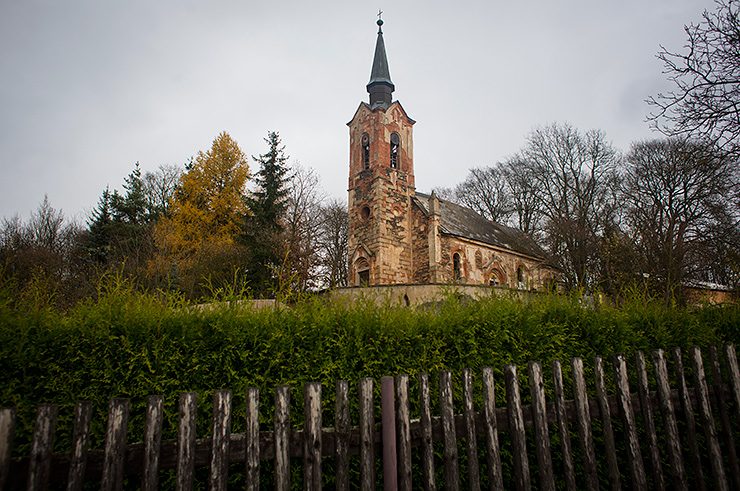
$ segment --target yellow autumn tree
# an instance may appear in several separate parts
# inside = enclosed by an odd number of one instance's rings
[[[236,271],[244,264],[245,249],[235,241],[242,221],[247,211],[244,200],[245,187],[249,172],[246,155],[226,132],[222,132],[214,140],[208,152],[199,152],[192,165],[181,177],[179,187],[170,206],[169,216],[159,219],[154,232],[158,253],[151,265],[150,271],[160,281],[165,279],[179,287],[192,297],[202,296],[205,285],[217,285],[221,282],[232,280]]]

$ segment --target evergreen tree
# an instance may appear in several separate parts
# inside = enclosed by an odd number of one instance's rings
[[[275,288],[275,272],[284,259],[283,243],[284,219],[287,206],[289,169],[286,163],[288,159],[284,152],[284,147],[277,132],[269,132],[265,141],[268,146],[268,152],[252,158],[261,165],[260,169],[255,175],[256,189],[245,200],[250,213],[245,218],[242,240],[249,249],[251,258],[248,270],[252,288],[259,294],[264,294]]]
[[[107,263],[109,257],[111,246],[111,236],[113,220],[111,206],[111,194],[107,186],[101,196],[96,207],[92,212],[88,222],[88,232],[86,240],[85,248],[90,258],[97,264],[103,264]]]

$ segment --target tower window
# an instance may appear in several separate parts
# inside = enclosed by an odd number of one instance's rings
[[[366,132],[362,136],[361,143],[362,149],[363,169],[365,170],[369,169],[370,163],[370,146],[369,137]]]
[[[462,278],[461,262],[461,258],[459,253],[455,253],[453,256],[453,268],[454,280],[457,281],[461,280]]]
[[[398,134],[394,132],[390,137],[390,167],[395,169],[398,168],[399,155],[400,143],[400,138]]]
[[[361,216],[363,220],[368,220],[370,217],[371,212],[369,207],[368,206],[364,206],[361,210]]]

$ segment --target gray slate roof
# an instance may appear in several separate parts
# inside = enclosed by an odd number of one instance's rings
[[[526,234],[518,230],[486,219],[474,211],[470,209],[443,199],[437,198],[440,202],[440,224],[441,232],[447,234],[474,240],[544,260],[548,258],[547,253]],[[427,215],[431,213],[430,195],[417,192],[413,200]]]

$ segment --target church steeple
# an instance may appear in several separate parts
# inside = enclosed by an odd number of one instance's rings
[[[382,30],[383,21],[379,17],[377,24],[379,27],[370,79],[367,85],[367,90],[370,95],[370,105],[374,107],[377,105],[387,107],[392,103],[392,94],[395,88],[391,80],[389,71]]]

